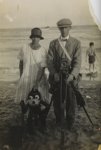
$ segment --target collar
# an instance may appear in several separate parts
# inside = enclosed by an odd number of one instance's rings
[[[63,41],[64,41],[68,40],[70,36],[68,35],[69,36],[65,37],[60,36],[60,40]]]

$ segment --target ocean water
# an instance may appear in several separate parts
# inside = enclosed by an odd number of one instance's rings
[[[28,29],[0,29],[0,81],[15,81],[19,79],[19,71],[18,66],[19,62],[17,58],[17,56],[20,50],[24,43],[26,43],[30,42],[29,35],[30,37],[30,28],[26,28]],[[71,36],[75,37],[81,41],[82,51],[82,63],[81,70],[80,72],[84,74],[88,72],[88,64],[86,61],[86,51],[89,45],[89,41],[90,43],[91,41],[95,43],[97,58],[95,65],[96,65],[96,71],[98,71],[98,77],[94,79],[97,80],[101,80],[101,59],[100,61],[101,55],[101,30],[100,32],[97,26],[77,26],[73,27],[70,34],[71,34]],[[58,37],[59,37],[60,34],[57,28],[53,27],[55,28],[44,28],[42,29],[43,33],[43,36],[45,39],[41,41],[41,45],[43,45],[48,51],[48,48],[50,41]],[[84,75],[83,78],[84,79],[89,80]]]

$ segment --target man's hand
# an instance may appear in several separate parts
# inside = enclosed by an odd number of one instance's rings
[[[66,82],[67,84],[71,82],[71,80],[72,82],[74,77],[71,73],[68,78],[67,77]]]
[[[54,75],[54,81],[57,82],[58,82],[60,78],[59,79],[59,75],[60,74],[56,73]]]

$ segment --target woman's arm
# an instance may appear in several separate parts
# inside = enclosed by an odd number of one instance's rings
[[[20,77],[22,76],[23,70],[23,60],[20,60],[19,65]]]
[[[37,76],[37,82],[40,82],[42,78],[42,77],[44,74],[45,67],[44,67],[40,68],[40,69]]]

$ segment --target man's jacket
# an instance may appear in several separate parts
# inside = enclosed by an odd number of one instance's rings
[[[76,79],[80,71],[81,63],[81,49],[80,42],[76,39],[70,36],[68,40],[67,39],[65,47],[72,60],[71,63],[66,56],[66,55],[63,50],[58,40],[59,39],[56,39],[51,42],[50,43],[49,47],[48,56],[47,62],[48,64],[48,68],[50,72],[50,75],[54,75],[55,73],[59,73],[60,69],[61,61],[62,59],[66,59],[68,63],[68,67],[72,68],[71,69],[69,73],[73,75]]]

